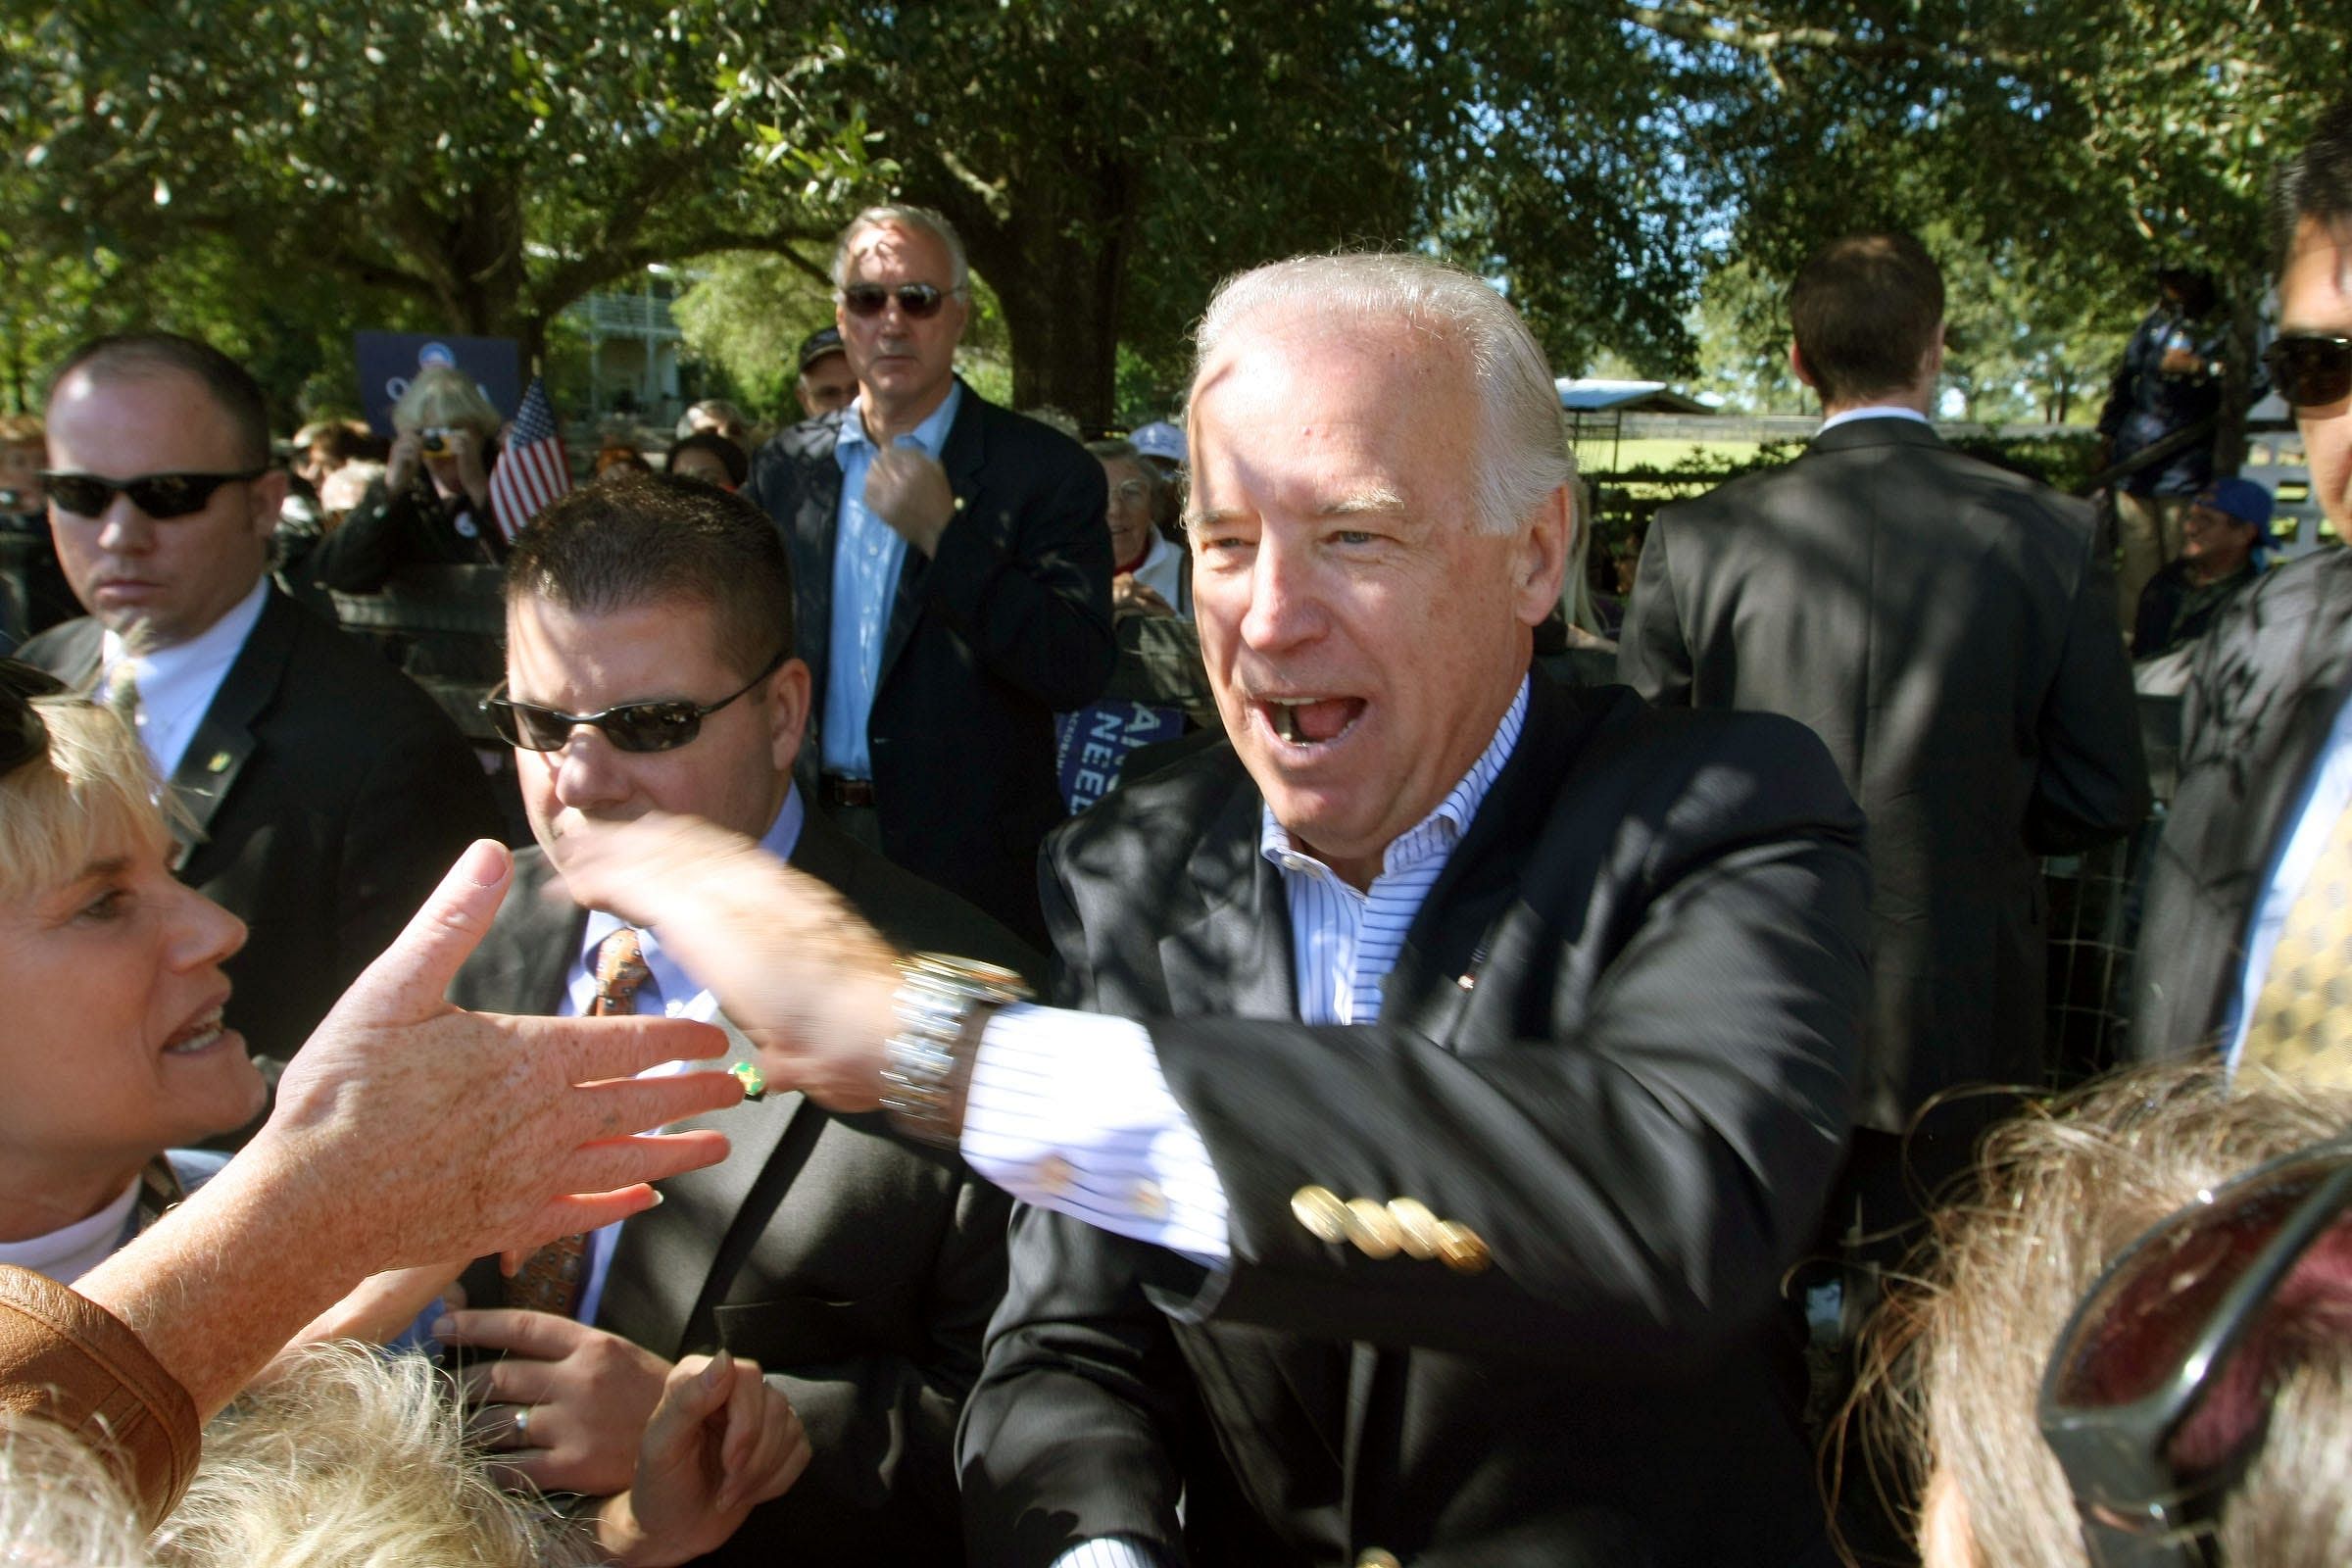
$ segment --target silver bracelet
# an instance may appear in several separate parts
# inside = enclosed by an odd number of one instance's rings
[[[900,957],[901,984],[893,1000],[898,1028],[886,1043],[880,1102],[892,1124],[902,1133],[933,1146],[954,1148],[959,1140],[960,1125],[953,1111],[966,1082],[987,1017],[1004,1004],[1030,999],[1032,992],[1014,971],[942,954],[919,953]]]

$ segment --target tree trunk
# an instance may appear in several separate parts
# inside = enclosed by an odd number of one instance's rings
[[[2214,472],[2233,476],[2243,465],[2247,446],[2246,421],[2251,405],[2263,285],[2259,275],[2249,272],[2228,277],[2222,285],[2229,290],[2230,329],[2223,351],[2222,394],[2214,444]]]

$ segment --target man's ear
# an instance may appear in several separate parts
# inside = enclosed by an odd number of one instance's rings
[[[1526,519],[1513,545],[1514,610],[1522,623],[1532,627],[1542,622],[1559,601],[1576,529],[1584,524],[1575,500],[1579,487],[1573,480],[1552,490]]]
[[[1806,364],[1800,350],[1792,339],[1788,350],[1788,361],[1791,372],[1800,383],[1818,392],[1819,385]]]
[[[804,741],[810,710],[812,685],[810,668],[799,658],[788,659],[767,682],[771,716],[771,749],[774,764],[780,773],[791,774]]]
[[[271,538],[277,526],[288,491],[288,476],[282,468],[273,467],[250,482],[249,495],[250,510],[249,520],[256,537],[266,542]]]

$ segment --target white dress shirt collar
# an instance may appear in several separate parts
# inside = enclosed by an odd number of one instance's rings
[[[1933,425],[1928,416],[1916,409],[1899,405],[1871,405],[1845,410],[1826,417],[1815,434],[1824,433],[1843,424],[1869,418],[1899,418],[1927,425]]]
[[[169,779],[174,774],[200,722],[260,617],[268,599],[270,579],[264,574],[242,600],[195,638],[128,659],[122,636],[110,628],[103,634],[101,655],[105,689],[111,691],[119,671],[126,662],[139,691],[138,725],[141,740],[162,778]]]

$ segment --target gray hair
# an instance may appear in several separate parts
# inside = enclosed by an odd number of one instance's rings
[[[1195,386],[1231,330],[1262,311],[1277,310],[1290,318],[1310,316],[1346,324],[1395,323],[1431,336],[1433,344],[1464,356],[1477,390],[1480,414],[1475,496],[1477,527],[1493,534],[1514,534],[1551,493],[1576,479],[1576,467],[1565,438],[1557,392],[1546,358],[1519,316],[1494,288],[1472,274],[1424,257],[1395,252],[1298,257],[1238,275],[1219,286],[1196,331]]]
[[[872,206],[858,213],[839,233],[831,264],[831,276],[837,292],[848,285],[851,245],[866,229],[895,226],[928,234],[942,245],[950,259],[952,290],[964,288],[968,282],[968,266],[964,246],[953,223],[942,214],[930,208],[902,204]]]

